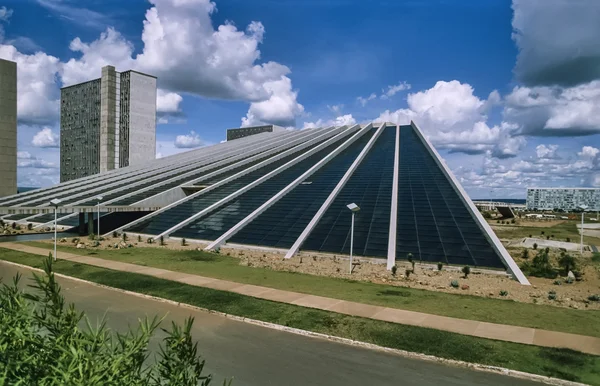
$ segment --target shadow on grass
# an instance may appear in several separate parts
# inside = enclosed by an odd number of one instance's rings
[[[408,291],[402,290],[386,290],[382,291],[378,291],[376,295],[389,296],[408,297],[412,296],[410,295],[412,294]]]

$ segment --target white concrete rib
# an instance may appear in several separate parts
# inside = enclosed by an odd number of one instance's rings
[[[390,223],[388,237],[388,247],[387,262],[386,266],[389,271],[395,265],[396,255],[397,222],[398,189],[399,167],[399,145],[400,129],[398,124],[396,130],[394,161],[393,181],[391,202],[390,215]]]

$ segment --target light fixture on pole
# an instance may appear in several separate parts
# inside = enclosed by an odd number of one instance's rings
[[[350,253],[350,267],[349,271],[350,275],[352,273],[353,255],[353,249],[354,227],[354,219],[355,215],[359,210],[360,212],[360,207],[356,204],[355,203],[347,204],[347,208],[351,210],[352,214],[351,227],[351,232]]]
[[[97,231],[98,241],[100,238],[100,202],[102,201],[103,197],[100,195],[96,197],[97,201]]]
[[[57,259],[57,209],[59,205],[61,202],[61,200],[57,198],[54,199],[49,202],[54,206],[54,235],[54,253],[53,257],[55,262]]]
[[[581,225],[581,230],[580,228],[581,233],[580,244],[580,254],[583,255],[583,243],[584,223],[584,216],[585,210],[589,207],[586,205],[579,205],[578,208],[582,210]]]

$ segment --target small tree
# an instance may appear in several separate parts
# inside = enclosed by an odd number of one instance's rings
[[[126,242],[128,239],[127,234],[124,232],[123,231],[122,238],[123,242]]]
[[[138,242],[142,242],[142,238],[141,235],[138,235],[138,239],[137,237],[138,241]]]
[[[565,272],[566,276],[570,270],[571,272],[576,266],[576,262],[574,257],[569,254],[562,252],[560,258],[558,262],[560,267],[564,268]]]
[[[527,259],[529,258],[529,254],[528,249],[524,249],[522,252],[522,257],[523,259]]]
[[[407,260],[411,263],[412,267],[413,272],[415,267],[415,262],[413,256],[413,254],[412,253],[408,253],[407,256]]]
[[[546,233],[543,231],[541,231],[541,235],[544,235]]]
[[[438,262],[437,265],[438,271],[441,271],[443,268],[443,264],[442,262]]]
[[[413,273],[413,270],[407,268],[406,270],[405,268],[405,277],[408,279],[411,273]]]
[[[160,245],[163,246],[165,245],[164,240],[164,236],[161,235],[159,241],[160,241]]]
[[[533,249],[536,250],[537,250],[538,244],[536,243],[533,244]]]
[[[181,240],[181,246],[186,246],[186,240],[187,239],[183,238]]]
[[[11,225],[12,229],[16,229],[17,225],[16,222],[13,222]]]
[[[33,224],[32,223],[28,223],[27,226],[27,228],[30,232],[33,228]]]
[[[397,271],[397,265],[393,265],[391,268],[392,277],[393,275],[395,278]]]
[[[462,269],[463,275],[464,273],[464,278],[466,279],[470,273],[471,271],[470,267],[468,266],[464,266]]]

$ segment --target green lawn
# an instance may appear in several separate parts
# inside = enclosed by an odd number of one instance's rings
[[[500,238],[510,239],[527,237],[531,235],[538,238],[545,238],[548,236],[555,235],[551,240],[561,241],[565,242],[568,237],[572,243],[573,242],[578,243],[580,239],[580,234],[579,234],[576,226],[579,222],[575,221],[567,221],[553,226],[543,227],[521,226],[513,224],[498,224],[493,221],[491,223],[496,234]],[[592,237],[584,237],[584,243],[600,246],[600,239]],[[544,235],[540,235],[543,230]]]
[[[248,297],[233,293],[197,287],[138,274],[119,272],[71,262],[58,260],[54,267],[56,272],[114,287],[151,295],[231,314],[298,328],[367,342],[387,347],[428,354],[446,358],[509,368],[517,370],[591,384],[600,385],[600,357],[583,354],[571,350],[547,348],[490,340],[430,329],[396,324],[349,316]],[[17,251],[3,249],[0,255],[3,259],[35,267],[41,267],[42,257]]]
[[[364,303],[459,318],[536,328],[600,337],[600,310],[578,310],[541,305],[526,304],[509,300],[493,299],[467,295],[457,295],[440,292],[390,286],[356,281],[242,266],[237,258],[199,251],[176,251],[158,248],[138,248],[115,250],[78,250],[72,247],[59,245],[59,250],[68,252],[143,265],[238,282]],[[29,245],[47,248],[51,248],[51,244],[31,241]]]

